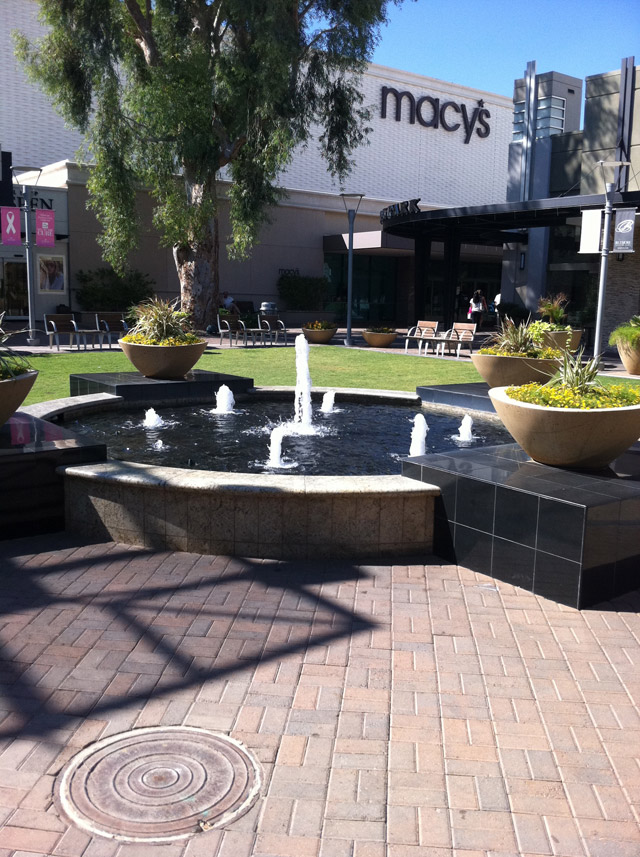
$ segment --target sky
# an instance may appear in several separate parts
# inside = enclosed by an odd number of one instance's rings
[[[497,0],[404,0],[401,6],[389,6],[389,24],[381,29],[381,39],[372,61],[389,67],[512,97],[514,79],[522,77],[528,61],[537,60],[537,73],[555,71],[582,79],[587,76],[620,69],[622,57],[635,56],[635,64],[640,65],[640,0]]]

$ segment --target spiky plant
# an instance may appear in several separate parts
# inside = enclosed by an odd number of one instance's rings
[[[4,344],[12,337],[17,332],[6,332],[2,329],[2,325],[5,313],[3,311],[0,315],[0,380],[7,380],[19,376],[33,369],[27,359]]]
[[[550,323],[561,326],[566,323],[566,319],[567,315],[566,308],[569,302],[568,297],[563,293],[559,293],[554,296],[549,295],[539,300],[538,309],[543,319],[548,319]]]
[[[560,350],[542,347],[540,343],[533,335],[530,320],[518,323],[506,315],[501,322],[500,328],[491,338],[487,346],[480,349],[478,353],[502,356],[516,356],[534,358],[543,357],[547,359],[561,357]]]
[[[576,395],[581,396],[598,389],[605,389],[598,376],[601,366],[601,355],[596,355],[583,363],[583,356],[584,348],[581,348],[574,356],[567,351],[563,351],[563,361],[554,377],[549,380],[545,386],[550,387],[562,387],[572,391]]]
[[[131,313],[135,323],[122,340],[136,344],[165,345],[183,345],[203,341],[193,330],[189,315],[177,308],[178,300],[168,301],[155,297],[134,307]]]

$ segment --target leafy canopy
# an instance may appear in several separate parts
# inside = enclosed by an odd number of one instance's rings
[[[311,128],[317,133],[330,172],[342,180],[349,171],[352,151],[366,137],[368,112],[358,89],[359,76],[374,47],[389,4],[398,0],[156,0],[41,0],[41,18],[50,30],[36,45],[16,35],[17,54],[69,123],[86,134],[89,158],[95,163],[89,186],[92,203],[104,227],[103,248],[106,258],[120,269],[137,240],[135,189],[141,185],[150,189],[154,199],[154,219],[169,246],[191,248],[206,234],[217,211],[216,178],[230,178],[231,249],[241,256],[255,241],[270,208],[281,197],[275,179],[290,160],[294,146],[308,142]]]

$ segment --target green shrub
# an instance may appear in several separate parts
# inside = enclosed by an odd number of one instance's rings
[[[620,344],[629,346],[631,348],[636,348],[640,343],[640,316],[635,315],[629,321],[622,324],[615,328],[610,335],[609,340],[609,345],[615,345]]]
[[[324,277],[313,277],[294,274],[282,274],[278,281],[278,293],[280,298],[285,301],[289,310],[322,310],[327,294],[328,280]]]
[[[147,275],[137,270],[131,270],[122,276],[107,268],[99,268],[94,270],[77,272],[76,278],[80,286],[76,291],[76,300],[82,309],[88,311],[92,310],[107,312],[125,312],[133,305],[139,304],[145,300],[153,297],[155,282]]]

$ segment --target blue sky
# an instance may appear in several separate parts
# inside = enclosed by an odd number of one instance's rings
[[[405,0],[400,7],[390,7],[390,23],[382,29],[380,43],[373,56],[374,63],[512,97],[514,79],[522,76],[528,61],[537,60],[537,72],[556,71],[582,79],[589,75],[619,69],[622,57],[635,56],[635,64],[640,65],[640,0],[496,0]]]

